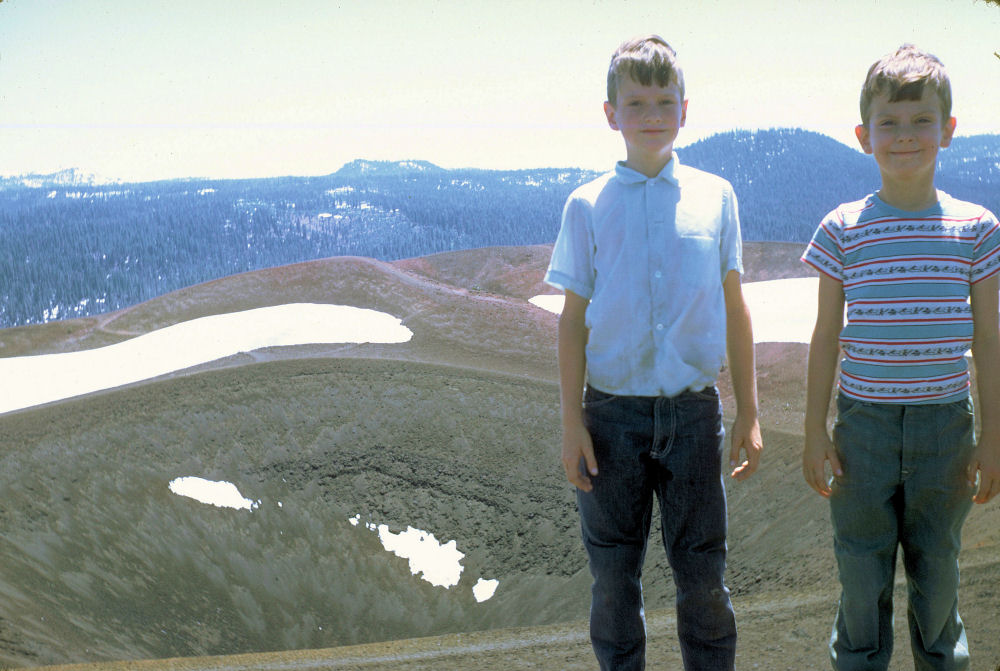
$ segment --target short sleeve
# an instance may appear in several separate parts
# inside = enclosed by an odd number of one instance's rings
[[[571,196],[564,207],[561,226],[544,280],[548,284],[560,290],[568,290],[586,299],[591,298],[594,288],[594,239],[591,219],[592,207],[584,200]]]
[[[742,275],[743,273],[742,242],[737,197],[731,186],[727,186],[724,193],[720,241],[720,266],[721,278],[724,282],[730,270],[735,270]]]
[[[986,209],[982,218],[982,224],[978,232],[976,244],[973,253],[971,276],[972,283],[976,283],[991,277],[1000,271],[1000,224],[994,214]]]
[[[836,210],[827,215],[817,228],[809,244],[802,255],[801,260],[818,271],[838,281],[843,281],[844,265],[844,257],[839,240],[843,225],[843,219]]]

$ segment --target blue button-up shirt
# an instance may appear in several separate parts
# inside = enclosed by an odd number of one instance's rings
[[[680,164],[676,154],[658,175],[652,179],[619,163],[614,171],[576,189],[568,199],[545,281],[554,287],[573,292],[590,301],[585,315],[589,334],[586,350],[588,383],[604,392],[622,395],[673,396],[687,389],[698,390],[714,383],[726,359],[726,319],[722,282],[730,270],[743,271],[737,200],[731,186],[725,179]]]

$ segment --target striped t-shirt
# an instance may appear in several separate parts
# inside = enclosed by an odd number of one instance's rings
[[[970,350],[973,336],[973,317],[969,298],[971,285],[1000,272],[1000,225],[993,214],[981,206],[958,200],[938,191],[939,202],[927,210],[909,213],[889,206],[875,195],[842,205],[826,216],[816,231],[801,260],[843,284],[847,308],[847,323],[839,336],[843,357],[838,385],[844,395],[863,401],[882,403],[932,404],[959,401],[969,396],[970,377],[964,355]]]

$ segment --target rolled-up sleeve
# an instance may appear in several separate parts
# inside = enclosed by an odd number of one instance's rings
[[[568,290],[586,299],[591,299],[594,289],[594,239],[592,223],[592,208],[587,202],[571,196],[564,207],[561,228],[554,246],[549,266],[544,278],[545,282],[559,290]]]
[[[720,245],[721,277],[724,282],[730,270],[735,270],[742,275],[744,271],[742,255],[742,242],[737,200],[736,195],[731,186],[724,190],[724,200],[721,214],[722,218],[720,236]]]

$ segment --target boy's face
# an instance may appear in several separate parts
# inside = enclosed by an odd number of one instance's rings
[[[645,86],[629,78],[623,78],[619,83],[616,102],[605,102],[604,108],[610,127],[622,133],[626,144],[629,161],[649,161],[664,157],[669,160],[678,131],[685,124],[687,101],[682,99],[679,87],[675,82],[663,87],[654,84]]]
[[[863,150],[869,154],[873,154],[884,177],[905,181],[928,176],[933,177],[938,150],[950,144],[955,127],[955,118],[942,119],[941,102],[931,86],[925,86],[920,100],[905,100],[890,102],[885,94],[875,97],[871,103],[869,122],[856,127],[856,134]]]

